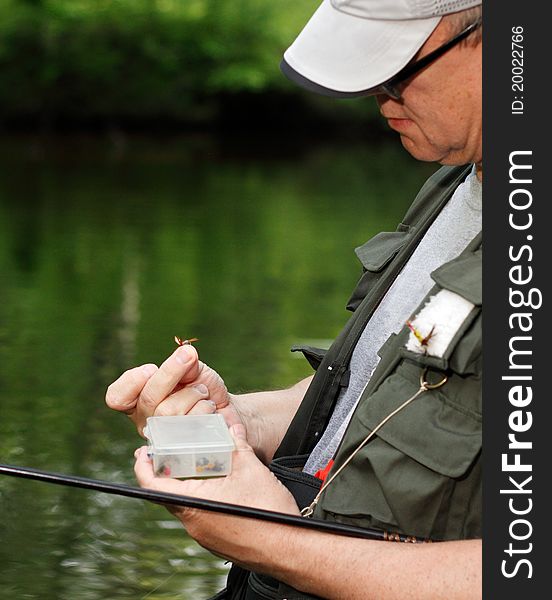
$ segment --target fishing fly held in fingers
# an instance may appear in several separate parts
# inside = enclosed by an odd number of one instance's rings
[[[178,346],[191,345],[196,342],[200,340],[199,339],[194,337],[189,339],[183,339],[176,335],[174,337],[175,342]]]

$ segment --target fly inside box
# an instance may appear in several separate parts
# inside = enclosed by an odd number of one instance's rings
[[[195,415],[156,417],[149,417],[144,432],[147,439],[156,475],[163,477],[202,477],[223,476],[230,473],[232,453],[234,449],[234,443],[222,415],[214,414],[212,415]]]

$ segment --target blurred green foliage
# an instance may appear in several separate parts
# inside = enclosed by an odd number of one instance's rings
[[[193,123],[210,121],[219,115],[224,96],[237,94],[270,95],[302,95],[279,72],[279,62],[283,52],[318,5],[316,0],[0,0],[0,118],[4,121],[31,118],[46,124],[60,120],[98,120],[108,123],[119,120],[161,119]]]

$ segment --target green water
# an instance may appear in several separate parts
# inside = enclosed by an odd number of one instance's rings
[[[303,148],[272,148],[266,140],[249,144],[246,150],[206,139],[100,141],[72,138],[44,145],[29,139],[5,139],[0,145],[0,462],[29,466],[132,484],[132,452],[141,442],[127,419],[104,408],[104,388],[125,369],[142,362],[159,362],[174,349],[173,335],[201,338],[197,346],[203,359],[218,369],[233,392],[286,386],[310,373],[308,365],[288,351],[291,344],[305,340],[328,341],[336,334],[349,315],[343,308],[360,272],[352,249],[383,228],[392,230],[420,185],[434,167],[417,165],[397,144]],[[122,598],[205,598],[222,587],[227,566],[192,542],[164,508],[139,501],[4,477],[0,479],[0,598],[52,600]]]

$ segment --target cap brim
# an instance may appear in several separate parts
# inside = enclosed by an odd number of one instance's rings
[[[290,79],[305,88],[324,95],[343,98],[356,97],[380,85],[398,73],[415,55],[434,30],[441,18],[398,20],[374,20],[346,14],[334,8],[329,0],[324,0],[294,42],[285,53],[281,66],[283,73]]]
[[[370,94],[371,90],[361,90],[354,92],[344,92],[328,88],[318,84],[308,79],[295,70],[286,62],[285,58],[283,58],[280,64],[280,68],[283,74],[292,82],[307,90],[324,96],[341,99],[354,98],[362,97]]]

